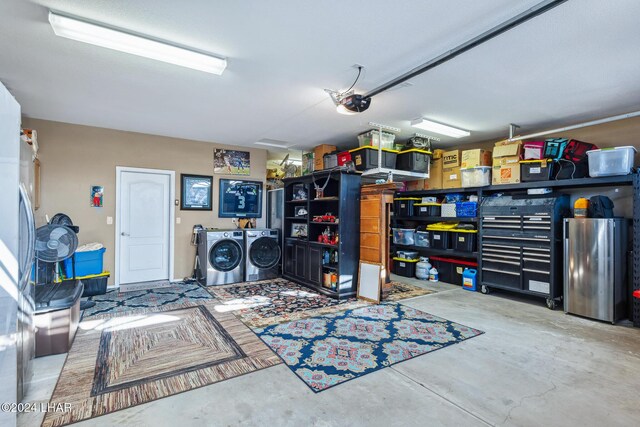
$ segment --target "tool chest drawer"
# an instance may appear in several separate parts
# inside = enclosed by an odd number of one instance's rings
[[[508,287],[516,289],[521,289],[521,272],[508,272],[493,268],[489,267],[485,267],[483,262],[482,273],[482,283],[489,285],[495,285]]]

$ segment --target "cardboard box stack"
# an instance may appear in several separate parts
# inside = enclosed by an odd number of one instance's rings
[[[458,149],[443,152],[443,167],[442,188],[446,189],[457,188],[461,188],[461,178],[460,171],[461,155],[462,151]]]
[[[522,150],[522,141],[516,141],[510,142],[508,141],[496,142],[493,152],[492,181],[492,185],[503,184],[521,183],[520,168],[519,162],[521,158]]]
[[[314,171],[324,170],[324,155],[337,151],[337,147],[332,145],[323,144],[315,147],[314,150]]]
[[[461,164],[460,165],[462,169],[472,168],[482,166],[492,166],[492,152],[488,150],[480,149],[462,150]]]

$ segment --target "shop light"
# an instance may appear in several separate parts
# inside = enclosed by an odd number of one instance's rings
[[[67,38],[127,53],[181,66],[218,75],[222,74],[228,64],[226,59],[169,44],[101,25],[50,11],[49,16],[49,21],[56,35]]]
[[[457,138],[465,137],[470,135],[469,131],[462,130],[454,127],[439,123],[423,118],[419,118],[412,121],[411,124],[414,127],[425,130],[452,137]]]

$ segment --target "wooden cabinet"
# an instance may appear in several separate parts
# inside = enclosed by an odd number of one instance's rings
[[[284,180],[285,207],[283,231],[285,249],[284,254],[284,277],[332,297],[343,298],[355,295],[357,284],[357,273],[359,257],[360,207],[360,174],[328,169],[302,177],[288,178]],[[324,284],[325,273],[333,273],[337,280],[332,283]],[[326,242],[322,240],[323,233],[328,233],[337,238],[337,242]],[[315,190],[323,187],[322,193]]]

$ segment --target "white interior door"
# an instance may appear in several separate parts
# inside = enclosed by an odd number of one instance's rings
[[[119,283],[123,284],[168,279],[170,271],[170,243],[171,175],[167,173],[121,171],[119,190],[119,233]]]

